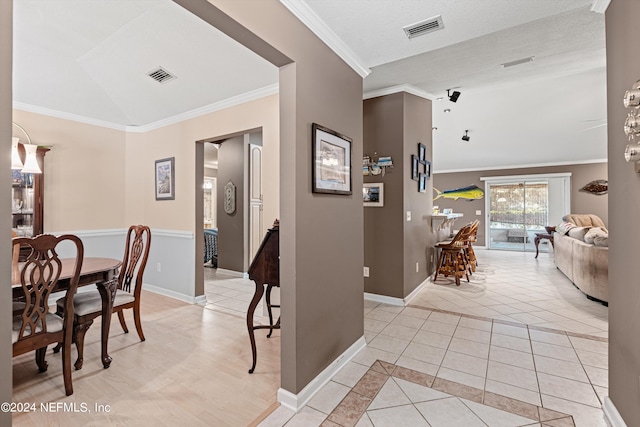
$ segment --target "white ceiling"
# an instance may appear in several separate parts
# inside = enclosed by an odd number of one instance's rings
[[[397,85],[433,100],[434,171],[587,161],[606,158],[606,95],[604,15],[589,11],[591,0],[280,0],[309,8],[353,53],[372,72],[364,81],[364,90],[371,97]],[[121,126],[147,126],[278,83],[277,69],[169,0],[14,0],[14,105],[18,108],[69,114]],[[401,27],[441,14],[445,29],[408,40]],[[154,81],[145,74],[160,65],[179,78],[162,85]],[[434,100],[453,87],[462,93],[457,103]],[[503,70],[499,64],[534,55],[535,61]],[[466,128],[472,140],[465,144],[460,139]]]

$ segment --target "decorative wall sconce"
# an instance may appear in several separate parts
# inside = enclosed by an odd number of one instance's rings
[[[373,159],[368,155],[363,157],[363,176],[374,175],[380,175],[384,176],[387,168],[393,169],[393,164],[391,156],[383,156],[379,157],[375,151],[374,154]]]
[[[33,173],[38,174],[43,173],[38,164],[36,154],[38,146],[33,144],[27,132],[19,125],[12,121],[12,125],[16,127],[23,132],[27,139],[28,143],[23,145],[26,152],[26,157],[23,165],[18,150],[19,138],[15,137],[12,137],[12,169],[20,169],[22,173]]]

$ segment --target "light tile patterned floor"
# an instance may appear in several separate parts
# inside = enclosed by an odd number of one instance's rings
[[[407,307],[397,307],[365,301],[364,327],[367,347],[360,352],[296,415],[281,406],[264,420],[261,426],[445,426],[606,426],[600,404],[608,391],[607,307],[587,299],[553,265],[552,254],[541,254],[536,261],[532,254],[477,250],[481,266],[470,282],[457,287],[448,279],[428,284]]]

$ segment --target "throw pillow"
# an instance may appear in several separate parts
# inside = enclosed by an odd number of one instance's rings
[[[557,228],[557,231],[563,234],[567,235],[569,230],[574,227],[576,225],[569,222],[564,221],[560,223]]]
[[[606,228],[602,227],[593,227],[585,234],[584,239],[585,243],[592,244],[594,244],[594,239],[597,237],[608,238],[608,232]]]
[[[567,235],[578,240],[585,241],[585,236],[591,227],[586,226],[588,227],[572,227],[567,233]]]
[[[608,237],[597,236],[594,240],[594,245],[597,246],[604,247],[608,247]]]

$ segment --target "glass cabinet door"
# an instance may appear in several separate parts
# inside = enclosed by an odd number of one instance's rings
[[[30,237],[34,236],[34,175],[21,173],[19,170],[12,170],[12,229],[18,236]]]

